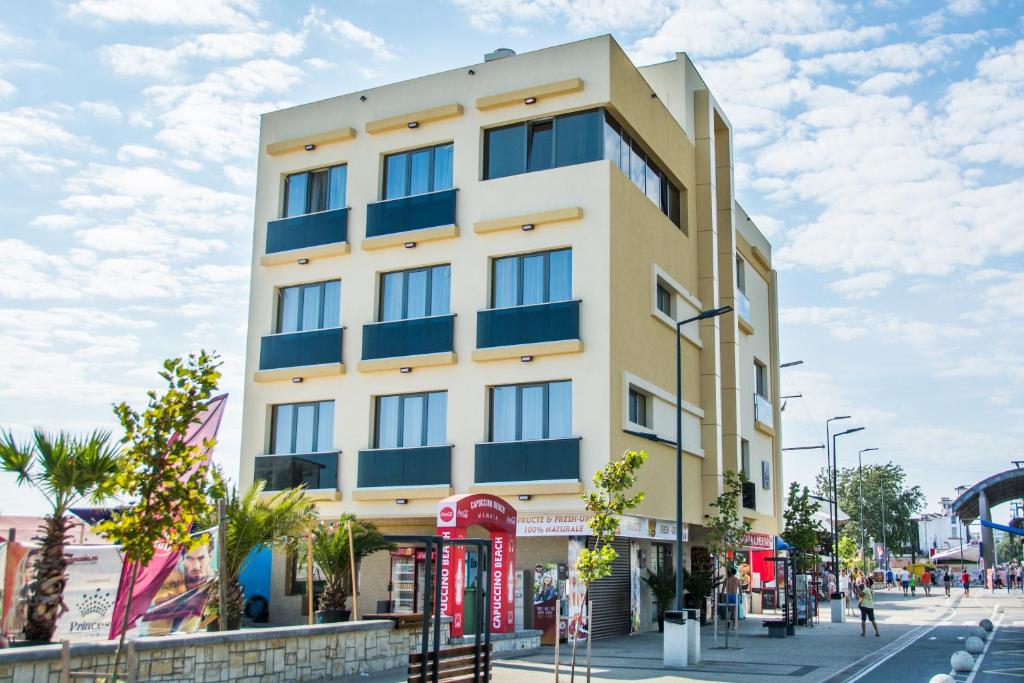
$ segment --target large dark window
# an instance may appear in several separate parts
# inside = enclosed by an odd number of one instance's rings
[[[386,273],[381,276],[381,294],[379,320],[384,322],[450,314],[450,265],[441,265],[432,267]]]
[[[491,389],[491,414],[490,437],[493,442],[565,438],[571,436],[572,414],[571,380],[532,384],[497,386]]]
[[[383,396],[377,398],[376,413],[375,447],[382,449],[446,445],[446,407],[447,391],[436,392],[416,394]]]
[[[272,413],[271,450],[272,454],[306,454],[331,451],[333,440],[333,423],[334,401],[321,401],[321,402],[274,405]]]
[[[759,361],[755,360],[754,363],[755,387],[755,393],[763,398],[768,399],[768,388],[767,367]]]
[[[383,199],[394,199],[443,190],[451,189],[453,180],[453,144],[449,143],[388,155],[385,159],[385,166]]]
[[[341,165],[334,167],[293,174],[286,177],[284,217],[290,217],[334,209],[344,208],[346,199],[346,186],[347,166]]]
[[[335,280],[312,284],[280,288],[276,333],[287,333],[338,327],[340,314],[340,281]]]
[[[593,161],[602,158],[601,127],[602,114],[600,109],[561,115],[552,118],[520,123],[485,131],[485,179],[492,179],[529,172]]]
[[[633,182],[672,222],[686,232],[684,193],[661,169],[652,156],[646,153],[638,140],[633,138],[605,111],[603,129],[604,158],[614,162]]]
[[[521,306],[567,300],[571,299],[572,281],[571,248],[554,251],[512,256],[494,259],[492,302],[492,307],[499,308]]]
[[[745,294],[746,292],[745,263],[742,257],[736,255],[736,284],[739,291]]]

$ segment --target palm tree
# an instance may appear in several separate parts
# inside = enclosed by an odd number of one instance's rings
[[[226,530],[227,624],[229,629],[240,628],[245,600],[239,577],[246,567],[253,551],[268,548],[289,547],[294,548],[296,543],[317,520],[316,504],[307,499],[303,488],[284,489],[271,495],[263,495],[265,481],[257,481],[241,496],[236,489],[229,492],[226,499]],[[217,595],[218,588],[214,584],[209,595]],[[215,614],[218,608],[214,599],[211,611]]]
[[[371,553],[392,547],[372,522],[359,520],[353,514],[343,514],[335,523],[319,525],[312,531],[312,554],[315,563],[325,577],[325,587],[319,602],[320,610],[344,611],[351,584],[351,561],[347,524],[351,521],[354,557],[357,562]]]
[[[34,538],[42,543],[34,563],[35,578],[31,584],[24,635],[30,641],[48,642],[52,638],[58,618],[67,608],[63,601],[68,559],[65,549],[73,522],[67,513],[72,506],[85,499],[97,504],[112,496],[121,448],[112,442],[110,432],[96,431],[85,436],[77,436],[62,432],[52,434],[36,429],[31,440],[19,444],[10,431],[0,433],[0,470],[16,474],[18,485],[29,484],[45,497],[52,510],[40,527],[41,535]]]

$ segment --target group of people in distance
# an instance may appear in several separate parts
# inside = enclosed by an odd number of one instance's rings
[[[1015,588],[1024,591],[1024,566],[1014,563],[999,565],[993,573],[993,589],[1006,587],[1007,593]]]

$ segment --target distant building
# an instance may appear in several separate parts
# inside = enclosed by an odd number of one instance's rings
[[[960,537],[962,532],[965,543],[969,540],[969,536],[951,510],[952,499],[944,496],[940,501],[941,511],[934,513],[926,513],[915,519],[917,524],[918,536],[917,548],[923,555],[931,555],[933,550],[937,552],[960,546]]]

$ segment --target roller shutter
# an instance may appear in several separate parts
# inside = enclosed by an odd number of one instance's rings
[[[630,542],[628,538],[616,538],[612,545],[619,555],[613,563],[611,575],[592,584],[589,592],[594,611],[593,628],[593,635],[595,639],[629,635],[631,614],[630,603],[631,590],[630,583]],[[588,538],[588,547],[594,550],[594,538]]]

